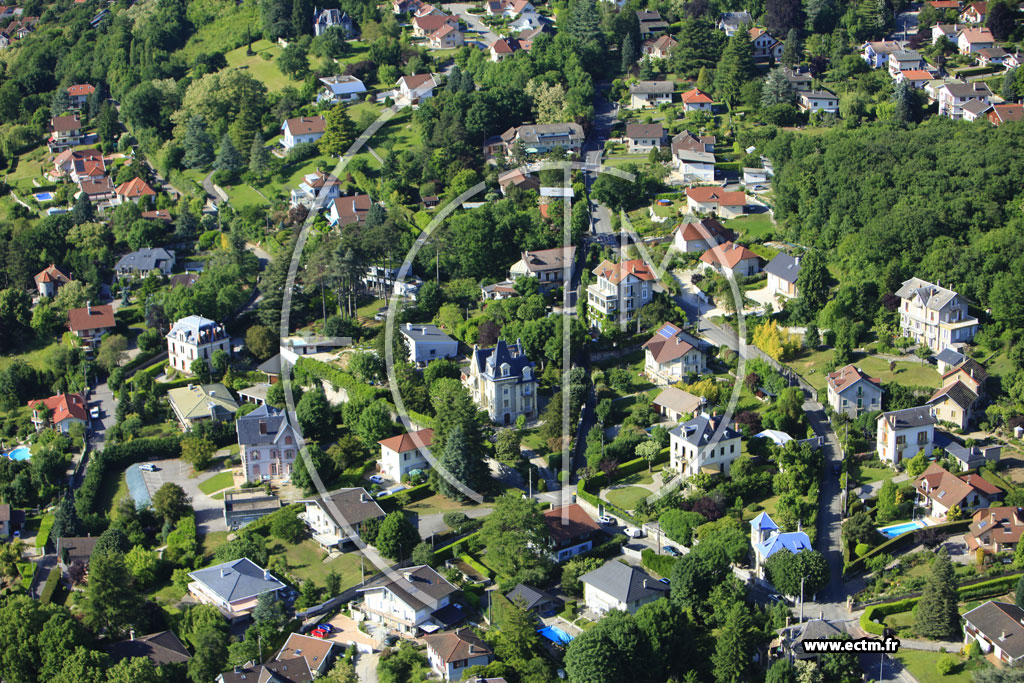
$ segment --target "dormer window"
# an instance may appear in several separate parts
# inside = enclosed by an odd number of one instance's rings
[[[504,377],[508,377],[510,374],[510,367],[508,363],[504,363],[500,366],[501,376]]]
[[[531,368],[527,367],[523,367],[523,376],[524,380],[530,380],[531,378]]]

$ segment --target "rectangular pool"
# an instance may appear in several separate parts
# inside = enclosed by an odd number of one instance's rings
[[[925,527],[927,525],[921,520],[917,520],[901,524],[878,528],[877,530],[888,538],[894,538],[902,534]]]
[[[53,194],[49,192],[40,192],[33,195],[36,200],[40,202],[45,202],[53,200]]]

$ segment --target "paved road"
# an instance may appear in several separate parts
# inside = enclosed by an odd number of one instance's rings
[[[478,32],[478,35],[474,38],[487,46],[491,45],[498,37],[482,22],[478,16],[469,13],[467,10],[475,5],[469,3],[448,3],[443,6],[451,14],[459,16],[460,20],[466,23],[470,30]],[[467,35],[467,41],[471,38]]]
[[[178,484],[190,498],[195,512],[196,523],[202,533],[228,530],[223,515],[223,502],[209,497],[199,489],[199,484],[217,474],[220,470],[205,471],[196,477],[189,477],[192,468],[177,458],[152,462],[159,468],[154,472],[141,472],[151,497],[164,483],[172,482]]]
[[[41,593],[51,569],[56,566],[57,562],[56,555],[51,553],[43,556],[36,562],[36,566],[30,593],[33,598],[37,600],[41,598]]]
[[[443,522],[443,513],[433,513],[435,514],[420,515],[418,521],[418,528],[421,539],[426,540],[430,539],[433,534],[441,534],[448,530],[448,526]],[[487,516],[492,512],[492,508],[488,507],[475,507],[461,509],[468,517],[476,519]]]
[[[356,673],[358,678],[361,683],[377,683],[378,679],[376,670],[379,660],[379,654],[375,653],[369,654],[361,653],[357,656],[356,663]]]
[[[594,122],[589,135],[584,145],[584,162],[589,165],[600,166],[604,145],[610,131],[615,123],[618,107],[605,98],[599,89],[593,100],[594,112]],[[611,225],[611,216],[607,207],[594,202],[591,206],[592,210],[592,231],[596,234],[612,232]],[[592,184],[597,175],[589,172],[586,179],[588,195]]]

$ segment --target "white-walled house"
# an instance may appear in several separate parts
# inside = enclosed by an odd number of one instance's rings
[[[843,413],[854,419],[865,412],[872,412],[881,409],[883,391],[880,379],[868,376],[854,365],[850,364],[827,375],[827,384],[828,402],[835,413]]]
[[[767,274],[767,291],[774,296],[782,296],[786,298],[793,298],[798,297],[797,284],[800,268],[800,259],[780,251],[763,269]]]
[[[798,92],[798,107],[803,111],[809,112],[822,111],[830,113],[838,113],[839,109],[839,103],[838,96],[830,91],[826,90],[807,90]]]
[[[940,351],[948,347],[971,341],[978,331],[978,320],[969,315],[966,300],[954,291],[915,277],[905,281],[895,294],[900,300],[900,326],[902,334],[935,351]]]
[[[223,325],[201,316],[191,315],[176,321],[166,336],[168,351],[168,362],[171,367],[182,373],[191,374],[191,365],[197,359],[203,359],[212,370],[211,358],[215,351],[223,351],[231,355],[231,339]]]
[[[461,628],[455,631],[430,634],[423,637],[427,647],[427,657],[433,669],[446,681],[461,681],[466,668],[474,666],[485,666],[493,660],[493,650],[469,628]]]
[[[387,438],[379,441],[381,448],[381,454],[379,462],[379,468],[383,475],[392,480],[397,482],[401,481],[414,470],[429,470],[431,465],[425,456],[426,450],[432,445],[433,429],[428,428]]]
[[[493,422],[506,425],[515,423],[519,415],[525,415],[528,419],[537,415],[537,378],[534,372],[534,363],[527,358],[520,342],[509,344],[500,338],[494,348],[478,349],[475,344],[470,359],[470,368],[463,381],[470,391],[475,403],[486,411]]]
[[[588,303],[591,309],[591,320],[598,329],[608,322],[619,320],[632,320],[637,311],[653,299],[656,276],[652,268],[641,259],[635,259],[616,263],[605,260],[592,271],[597,277],[596,281],[588,285],[587,290]]]
[[[686,478],[701,472],[729,474],[732,463],[742,455],[741,434],[727,425],[721,425],[722,418],[701,414],[688,421],[670,430],[670,467]],[[717,440],[713,438],[721,426],[721,432]]]
[[[458,341],[450,337],[434,324],[414,324],[408,322],[399,329],[409,348],[409,361],[420,367],[424,367],[433,360],[441,358],[455,358],[458,354]]]
[[[699,341],[672,323],[665,323],[641,346],[645,351],[645,375],[657,385],[669,385],[683,380],[692,375],[700,375],[707,372],[706,356],[700,347]]]
[[[363,82],[357,77],[350,75],[337,75],[318,79],[325,87],[318,96],[318,102],[324,102],[333,103],[358,101],[367,91]]]
[[[675,249],[687,253],[703,252],[712,247],[729,241],[732,237],[732,232],[728,230],[715,218],[705,218],[695,222],[687,222],[678,226],[673,238],[673,245]]]
[[[877,420],[876,452],[880,460],[895,466],[904,460],[914,457],[922,449],[927,457],[931,457],[934,445],[934,431],[936,420],[930,408],[925,406],[882,413]]]
[[[756,254],[745,247],[731,242],[726,242],[721,245],[709,248],[700,258],[702,267],[716,270],[727,277],[731,278],[753,276],[761,271],[761,259]]]
[[[285,412],[265,404],[244,416],[236,419],[236,431],[241,453],[242,468],[247,482],[277,480],[290,478],[293,466],[298,453],[295,435],[289,423]]]
[[[325,120],[323,116],[298,117],[285,120],[281,127],[283,135],[281,144],[288,151],[297,144],[304,143],[315,143],[322,137],[325,131]]]
[[[427,73],[400,77],[396,83],[400,100],[408,104],[418,104],[418,102],[433,96],[433,90],[439,84],[433,74]]]
[[[671,81],[639,81],[629,86],[630,104],[630,109],[640,109],[664,104],[671,103],[675,84]]]
[[[384,572],[356,591],[362,594],[363,600],[359,608],[369,620],[403,633],[415,634],[420,627],[428,623],[434,613],[448,607],[458,589],[428,565],[398,569],[393,572]]]
[[[1024,660],[1024,610],[1012,603],[996,602],[990,600],[962,615],[964,626],[964,645],[968,645],[973,641],[978,643],[983,654],[992,655],[1006,667],[1015,667]]]
[[[612,610],[622,610],[634,615],[641,606],[668,596],[670,586],[655,579],[641,569],[625,564],[613,559],[596,569],[583,575],[580,580],[584,587],[584,601],[588,609],[598,613],[605,613]]]
[[[338,490],[328,495],[304,501],[305,507],[300,516],[310,529],[314,540],[323,547],[329,549],[338,548],[349,542],[354,543],[358,538],[362,523],[372,519],[381,519],[386,515],[378,504],[364,488],[358,487]]]

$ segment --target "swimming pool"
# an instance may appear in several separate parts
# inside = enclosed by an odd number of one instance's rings
[[[538,633],[553,643],[561,645],[565,645],[572,641],[573,637],[561,629],[555,626],[548,626],[538,630]]]
[[[894,538],[904,533],[925,527],[927,525],[921,520],[917,520],[910,522],[886,527],[878,528],[877,530],[888,538]]]
[[[53,194],[49,192],[40,192],[33,195],[36,200],[42,202],[51,201],[53,198]]]
[[[29,447],[25,446],[20,446],[7,453],[7,457],[12,460],[19,461],[30,459],[31,455]]]

